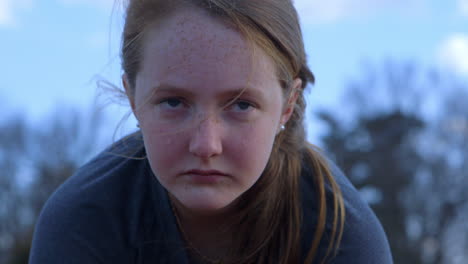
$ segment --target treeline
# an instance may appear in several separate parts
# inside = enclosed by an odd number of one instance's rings
[[[388,62],[379,66],[373,65],[366,68],[361,76],[354,81],[350,81],[339,107],[315,111],[314,115],[327,128],[319,144],[334,159],[371,205],[381,221],[390,240],[395,263],[429,264],[442,263],[452,264],[468,262],[468,147],[468,83],[433,70],[426,70],[414,64]],[[35,221],[44,203],[51,193],[82,164],[103,147],[101,135],[103,117],[94,111],[87,115],[74,111],[56,112],[47,122],[32,126],[20,116],[11,117],[0,124],[0,263],[13,264],[26,264]],[[115,129],[104,128],[108,135]]]
[[[395,263],[413,263],[444,264],[468,263],[468,88],[468,82],[430,70],[422,70],[414,64],[388,62],[381,67],[369,66],[362,77],[350,83],[339,109],[319,111],[318,115],[326,124],[328,131],[322,138],[323,145],[371,205],[382,223],[390,241]]]
[[[49,196],[64,180],[71,176],[78,167],[95,154],[99,146],[102,120],[102,115],[94,109],[89,113],[84,113],[69,109],[60,109],[52,114],[49,118],[33,126],[20,115],[14,115],[6,118],[0,125],[0,264],[22,264],[28,262],[29,251],[34,225],[42,207]]]

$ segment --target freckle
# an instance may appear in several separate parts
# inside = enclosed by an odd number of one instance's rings
[[[243,138],[240,143],[242,147],[242,148],[246,148],[249,144],[248,145],[248,140],[244,138]]]

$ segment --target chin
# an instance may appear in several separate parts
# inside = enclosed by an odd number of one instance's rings
[[[196,214],[207,215],[216,214],[221,213],[226,211],[230,208],[233,203],[235,199],[225,199],[228,197],[218,197],[211,195],[204,196],[199,194],[195,195],[185,195],[178,200],[185,208],[191,211]]]

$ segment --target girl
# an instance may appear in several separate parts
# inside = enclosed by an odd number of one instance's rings
[[[306,142],[303,121],[305,105],[303,89],[315,79],[307,65],[298,18],[291,0],[130,0],[127,6],[121,51],[124,88],[134,114],[139,123],[139,131],[116,143],[83,167],[57,190],[44,207],[36,228],[29,263],[254,263],[392,263],[391,256],[385,235],[376,217],[342,173],[311,145]]]

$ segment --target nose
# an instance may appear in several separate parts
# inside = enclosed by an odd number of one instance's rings
[[[219,122],[214,118],[206,118],[197,125],[192,133],[190,142],[189,151],[196,156],[205,159],[209,158],[214,157],[222,153],[221,128]]]

